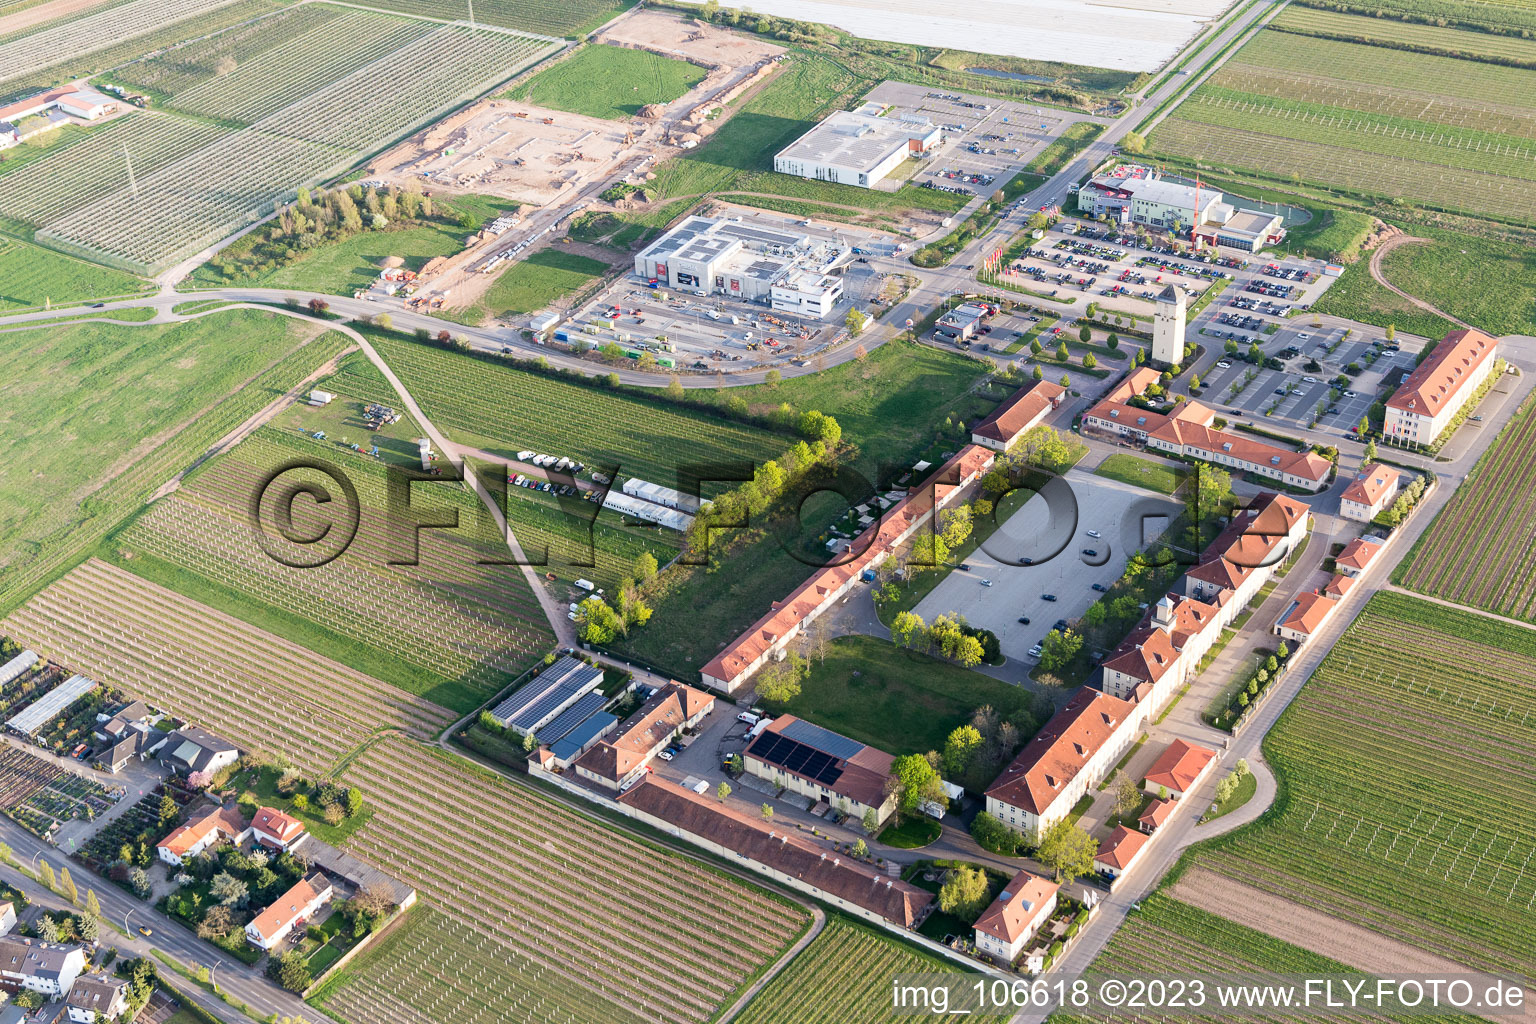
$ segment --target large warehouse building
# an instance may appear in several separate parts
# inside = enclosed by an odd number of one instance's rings
[[[699,295],[717,294],[768,305],[774,310],[824,320],[836,306],[843,291],[843,279],[828,272],[845,260],[851,250],[838,241],[731,220],[690,217],[639,254],[635,260],[635,274],[658,285]]]
[[[1078,192],[1078,211],[1094,217],[1105,215],[1122,226],[1140,224],[1155,229],[1184,232],[1192,227],[1203,241],[1254,253],[1284,238],[1283,218],[1276,214],[1237,208],[1220,191],[1162,179],[1153,168],[1125,164],[1105,174],[1093,176]]]
[[[911,113],[889,114],[886,106],[871,103],[853,111],[834,112],[778,154],[773,162],[775,171],[811,179],[871,188],[909,157],[920,157],[942,142],[942,130],[925,117]]]

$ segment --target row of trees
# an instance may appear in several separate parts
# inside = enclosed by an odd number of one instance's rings
[[[957,613],[941,614],[929,625],[913,611],[902,611],[897,614],[892,623],[892,638],[897,645],[924,653],[933,653],[966,668],[974,667],[988,658],[990,646],[992,658],[996,659],[997,641],[995,635],[989,631],[969,626],[964,616]]]

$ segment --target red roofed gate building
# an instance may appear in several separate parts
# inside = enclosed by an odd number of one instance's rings
[[[1410,374],[1386,404],[1383,433],[1390,440],[1427,445],[1436,440],[1487,377],[1496,361],[1497,341],[1478,330],[1464,329],[1446,335],[1429,357]]]
[[[1001,452],[1016,443],[1022,435],[1040,423],[1048,412],[1058,406],[1066,390],[1054,383],[1040,379],[1018,390],[972,429],[971,439],[973,443]]]

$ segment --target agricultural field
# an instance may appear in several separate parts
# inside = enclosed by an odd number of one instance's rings
[[[474,19],[477,23],[554,36],[577,37],[591,32],[633,5],[633,0],[478,0],[474,6]],[[465,18],[466,6],[459,0],[375,0],[368,6],[427,17],[452,20]]]
[[[1192,864],[1470,967],[1531,979],[1536,973],[1529,937],[1536,924],[1536,693],[1536,636],[1530,630],[1385,591],[1374,596],[1265,739],[1265,757],[1284,781],[1277,804],[1259,823],[1195,848]]]
[[[1536,403],[1528,399],[1519,413],[1507,425],[1394,573],[1394,581],[1414,591],[1536,623],[1536,453]]]
[[[64,823],[73,820],[91,820],[113,806],[123,793],[121,788],[111,791],[95,780],[66,770],[19,747],[6,745],[0,751],[0,807],[20,824],[38,836],[47,838]]]
[[[117,537],[111,557],[122,566],[455,711],[467,714],[534,663],[553,642],[540,608],[517,567],[479,564],[483,558],[508,557],[478,500],[460,485],[416,486],[411,498],[423,517],[451,509],[461,525],[455,530],[422,530],[417,566],[395,564],[410,557],[409,534],[391,523],[384,471],[377,462],[344,449],[338,437],[319,442],[296,431],[267,426],[203,469],[174,495],[153,505]],[[359,522],[355,538],[338,557],[320,566],[307,567],[322,552],[284,546],[268,522],[269,543],[285,557],[282,563],[267,553],[250,527],[250,504],[265,479],[299,459],[320,459],[344,473],[358,494]],[[302,501],[294,509],[295,530],[312,535],[336,518]],[[283,487],[311,484],[334,489],[335,479],[311,468],[282,471]]]
[[[506,94],[511,98],[549,108],[610,120],[624,120],[638,113],[643,106],[653,103],[668,104],[683,96],[706,77],[705,69],[682,60],[664,57],[650,51],[590,44]]]
[[[47,303],[56,305],[143,293],[151,287],[147,282],[131,275],[69,257],[17,239],[0,236],[0,312],[43,306]],[[0,182],[0,193],[4,192],[4,184]]]
[[[161,34],[145,38],[147,58],[116,69],[110,78],[156,97],[156,112],[134,112],[5,169],[0,198],[0,223],[36,233],[39,242],[134,273],[160,270],[188,251],[213,242],[291,198],[296,187],[332,174],[556,51],[557,41],[512,30],[446,24],[321,2],[290,8],[264,0],[245,16],[266,15],[162,52],[148,48]],[[235,13],[249,0],[176,0],[179,4]],[[96,17],[119,17],[151,0],[135,1],[76,22],[72,30]],[[199,19],[189,19],[185,38],[195,38]]]
[[[509,459],[524,449],[574,458],[593,468],[617,465],[622,476],[634,476],[675,487],[679,466],[779,458],[798,438],[712,416],[709,412],[669,406],[591,382],[577,382],[531,372],[376,332],[373,343],[432,421],[458,441]]]
[[[349,344],[343,336],[270,313],[239,309],[171,326],[126,326],[88,320],[9,335],[0,356],[0,430],[7,438],[10,460],[0,474],[0,614],[11,607],[105,535],[210,446],[302,380]]]
[[[1120,977],[1187,977],[1192,973],[1215,975],[1279,975],[1324,977],[1359,973],[1341,963],[1189,905],[1161,892],[1143,899],[1137,912],[1130,915],[1088,969],[1087,973]],[[1178,1021],[1226,1024],[1251,1021],[1304,1020],[1304,1015],[1284,1017],[1272,1011],[1259,1014],[1243,1014],[1231,1010],[1203,1013],[1181,1010]],[[1148,1018],[1132,1013],[1079,1015],[1063,1012],[1051,1016],[1052,1024],[1131,1024]],[[1395,1019],[1375,1012],[1348,1013],[1336,1010],[1327,1014],[1330,1020],[1354,1022],[1379,1022]],[[1414,1013],[1395,1018],[1427,1024],[1449,1024],[1467,1017]]]
[[[553,248],[547,248],[511,265],[499,275],[482,298],[465,312],[468,322],[483,323],[492,318],[501,318],[543,309],[608,272],[609,265],[590,257]]]
[[[0,87],[14,77],[21,77],[44,69],[63,60],[79,57],[116,42],[136,38],[167,24],[198,16],[228,5],[234,0],[135,0],[130,3],[50,24],[0,44],[0,68],[4,69]]]
[[[1152,133],[1151,146],[1157,153],[1210,166],[1249,169],[1274,178],[1408,200],[1423,205],[1524,221],[1536,213],[1536,92],[1536,71],[1313,37],[1299,47],[1294,35],[1266,30],[1241,49]]]
[[[73,570],[4,620],[4,630],[20,641],[46,651],[92,677],[104,679],[172,714],[198,723],[268,757],[284,757],[307,774],[320,775],[383,728],[393,728],[424,740],[435,736],[456,717],[445,709],[94,558]]]
[[[1270,24],[1271,29],[1290,34],[1365,43],[1402,50],[1525,66],[1536,65],[1536,42],[1519,33],[1502,34],[1405,21],[1397,19],[1293,5],[1287,7]],[[1421,0],[1425,3],[1455,3],[1463,11],[1480,13],[1508,12],[1528,22],[1528,28],[1536,29],[1536,14],[1529,5],[1478,2],[1457,4],[1457,0]],[[1309,63],[1310,43],[1294,47],[1296,59]],[[1390,65],[1409,57],[1384,53],[1379,58]],[[1348,69],[1348,74],[1370,73],[1368,69]],[[1393,8],[1415,0],[1393,0]],[[1448,83],[1448,88],[1456,88],[1456,83]]]
[[[741,1024],[853,1024],[888,1024],[917,1019],[892,1012],[889,979],[899,974],[959,973],[957,966],[904,944],[870,928],[838,916],[831,916],[824,930],[800,954],[753,999],[735,1020]],[[922,1020],[950,1024],[963,1020],[1002,1022],[1006,1017],[974,1014],[964,1015],[919,1014]]]
[[[1322,10],[1301,9],[1296,20],[1304,23],[1311,22],[1312,16],[1331,13],[1333,8],[1345,10],[1357,21],[1367,17],[1381,22],[1377,32],[1392,33],[1400,26],[1408,33],[1405,38],[1412,39],[1411,31],[1423,26],[1466,26],[1491,40],[1522,37],[1522,30],[1536,30],[1536,9],[1523,0],[1388,0],[1348,0],[1339,4],[1318,5]]]
[[[456,757],[388,736],[349,764],[342,778],[372,794],[379,808],[373,820],[350,840],[348,850],[418,888],[424,903],[406,924],[344,972],[317,997],[322,1008],[354,1024],[451,1019],[476,1024],[525,1019],[572,1024],[601,1020],[620,1024],[704,1022],[730,1001],[755,970],[774,959],[809,923],[804,911],[697,863],[644,844]],[[473,784],[474,800],[444,797],[464,790],[467,781]]]

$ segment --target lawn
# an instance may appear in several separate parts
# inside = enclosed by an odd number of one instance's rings
[[[1391,283],[1494,336],[1536,333],[1536,251],[1528,240],[1487,238],[1414,225],[1407,228],[1410,234],[1427,238],[1427,242],[1399,246],[1383,258],[1383,274]]]
[[[637,114],[646,104],[668,104],[686,94],[707,75],[704,69],[687,62],[646,51],[606,45],[589,45],[507,93],[508,97],[545,107],[610,120],[621,120]]]
[[[550,247],[514,264],[500,274],[475,309],[481,313],[480,321],[539,310],[606,273],[609,265],[592,258]]]
[[[312,291],[347,296],[374,283],[387,257],[400,257],[406,269],[418,271],[431,259],[461,252],[470,230],[457,223],[458,214],[469,214],[478,225],[517,205],[508,200],[476,196],[457,196],[442,203],[435,217],[408,225],[366,230],[337,241],[328,241],[300,255],[296,262],[278,266],[267,260],[249,261],[253,250],[265,236],[255,231],[221,251],[214,259],[197,267],[192,276],[194,288],[224,287],[233,284]],[[222,263],[233,268],[229,273],[221,272],[216,265]]]
[[[1071,160],[1103,132],[1105,126],[1089,121],[1081,121],[1070,126],[1056,139],[1051,142],[1027,167],[1028,172],[1047,177],[1056,174],[1069,164]]]
[[[243,770],[231,778],[228,787],[238,793],[237,799],[243,802],[253,800],[263,807],[275,808],[301,820],[312,835],[326,843],[339,846],[373,817],[374,807],[365,801],[361,811],[337,825],[329,825],[317,808],[298,809],[290,797],[279,792],[277,784],[283,772],[278,768],[264,764],[257,768]]]
[[[1114,453],[1107,457],[1094,471],[1097,475],[1172,496],[1184,481],[1184,475],[1178,469],[1147,459],[1123,453]]]
[[[1457,327],[1452,322],[1414,306],[1406,300],[1376,283],[1370,275],[1367,261],[1363,259],[1349,267],[1312,306],[1314,312],[1342,317],[1382,327],[1395,326],[1399,331],[1437,340]]]
[[[1195,849],[1193,863],[1383,933],[1387,937],[1481,970],[1529,977],[1534,966],[1529,937],[1536,924],[1536,876],[1520,867],[1536,853],[1536,793],[1531,766],[1536,736],[1536,635],[1527,629],[1385,591],[1374,596],[1264,739],[1264,756],[1281,781],[1275,805],[1254,824]]]
[[[1218,802],[1215,810],[1209,811],[1201,818],[1202,822],[1215,820],[1242,807],[1250,801],[1256,793],[1257,785],[1255,777],[1250,771],[1240,779],[1232,794],[1227,800]]]
[[[7,609],[96,541],[199,453],[334,354],[345,344],[345,338],[272,314],[241,309],[171,326],[126,326],[88,320],[9,335],[0,355],[0,433],[7,439],[7,469],[0,472],[0,608]]]
[[[915,814],[903,818],[899,817],[886,826],[879,836],[879,841],[893,847],[900,849],[918,849],[926,846],[937,840],[942,833],[941,823],[925,815]]]
[[[923,753],[942,749],[947,733],[967,722],[979,707],[991,704],[1003,719],[1032,708],[1032,692],[932,657],[898,647],[886,640],[858,635],[832,639],[825,661],[814,663],[798,697],[781,709],[893,754]]]
[[[135,295],[152,288],[149,282],[125,272],[110,269],[13,238],[0,236],[0,313],[14,309]]]

